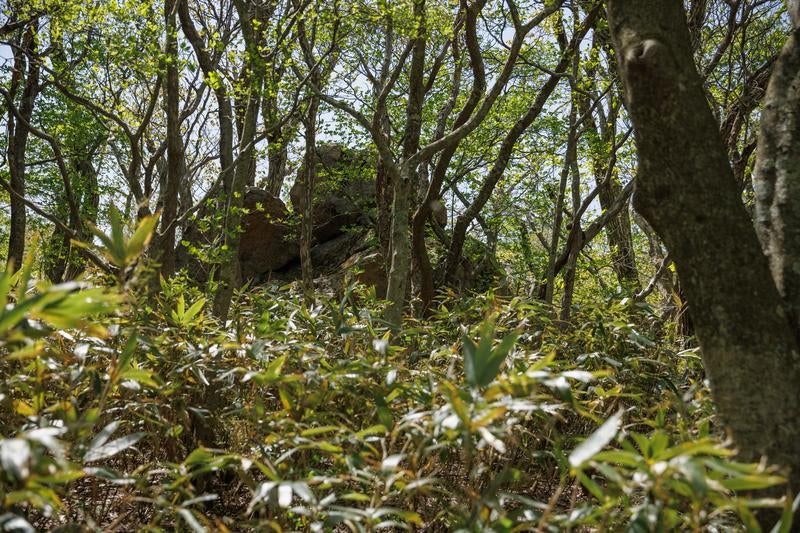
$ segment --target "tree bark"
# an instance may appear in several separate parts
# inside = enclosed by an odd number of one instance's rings
[[[311,95],[305,119],[305,144],[304,167],[302,175],[302,190],[300,250],[301,272],[304,296],[308,302],[313,301],[314,286],[313,281],[313,267],[310,253],[313,230],[313,195],[315,183],[317,162],[316,149],[316,132],[317,116],[319,105],[319,97]]]
[[[161,195],[161,227],[158,240],[157,261],[161,262],[161,276],[168,277],[175,271],[176,253],[176,228],[174,222],[177,217],[180,187],[184,172],[184,153],[179,106],[180,94],[177,43],[177,28],[176,17],[178,0],[166,0],[164,7],[166,38],[165,43],[166,78],[165,90],[167,126],[167,162],[166,177]]]
[[[581,227],[581,218],[580,207],[581,203],[580,178],[577,155],[577,145],[579,138],[579,133],[576,129],[577,111],[576,106],[573,102],[570,119],[570,132],[565,162],[572,179],[570,188],[572,200],[572,208],[573,218],[570,225],[570,233],[567,245],[569,250],[568,258],[564,275],[564,290],[559,318],[564,326],[570,318],[577,272],[577,262],[579,254],[583,246],[585,235]],[[578,59],[576,58],[573,69],[573,76],[577,78]],[[570,85],[574,91],[574,83]]]
[[[765,96],[753,183],[755,192],[755,215],[756,227],[763,249],[769,260],[772,276],[783,299],[796,331],[800,333],[800,23],[797,5],[791,14],[794,22],[794,29],[788,38],[774,66]]]
[[[613,270],[620,285],[632,292],[637,292],[641,289],[633,244],[630,215],[628,209],[623,209],[615,216],[610,218],[605,230],[606,238],[611,256]],[[578,96],[581,114],[588,115],[588,130],[600,146],[615,150],[618,114],[620,104],[613,90],[606,98],[608,111],[601,105],[596,108],[596,116],[591,107],[589,94]],[[598,199],[602,211],[607,211],[622,190],[622,186],[616,172],[608,166],[610,155],[603,150],[592,150],[591,164],[596,184],[599,188]],[[605,50],[612,71],[617,66],[610,48],[609,38],[607,30],[602,29],[595,32],[593,40],[591,55],[598,54]],[[597,89],[598,62],[588,61],[586,68],[586,73],[593,97],[600,98]]]
[[[577,261],[584,244],[584,232],[579,229],[579,231],[570,233],[567,245],[569,252],[563,275],[564,279],[564,288],[559,315],[562,326],[566,326],[570,318],[574,292],[577,270]],[[577,223],[580,228],[579,219]]]
[[[417,177],[417,159],[412,157],[419,149],[422,124],[422,108],[424,96],[424,76],[426,45],[426,0],[415,0],[413,13],[416,24],[409,78],[409,95],[406,111],[406,126],[402,145],[403,161],[398,178],[393,182],[393,193],[391,231],[391,255],[386,298],[390,303],[386,313],[386,319],[394,328],[401,325],[411,266],[411,246],[410,223],[411,196],[414,181]]]
[[[563,208],[571,166],[571,159],[576,153],[576,145],[577,139],[575,122],[576,118],[574,105],[570,112],[570,121],[567,139],[565,159],[561,171],[558,191],[554,208],[554,214],[548,253],[548,259],[546,273],[546,287],[544,301],[549,304],[553,303],[555,279],[556,275],[556,261],[563,220]],[[569,240],[567,265],[572,254],[573,246],[573,240]]]
[[[235,5],[245,39],[246,51],[244,69],[248,71],[246,86],[241,89],[245,91],[246,107],[243,114],[238,146],[238,156],[235,161],[230,183],[224,184],[223,210],[224,214],[223,235],[223,257],[219,272],[217,290],[214,297],[213,310],[216,316],[224,321],[228,317],[234,289],[241,285],[241,269],[239,259],[240,228],[245,191],[254,162],[256,129],[258,121],[263,79],[263,62],[258,52],[259,28],[263,28],[263,20],[256,27],[254,23],[254,15],[249,10],[251,6],[246,4],[241,0],[236,0]],[[226,99],[227,118],[229,125],[233,118],[231,100]]]
[[[241,180],[236,180],[236,172],[241,166],[234,164],[233,142],[233,111],[226,83],[220,77],[203,40],[192,22],[186,0],[181,0],[177,6],[182,29],[194,50],[207,83],[211,84],[217,101],[219,129],[220,175],[223,193],[218,203],[220,210],[226,214],[223,229],[223,251],[225,255],[218,277],[219,284],[214,297],[213,310],[217,317],[226,320],[234,288],[238,283],[239,276],[238,249],[238,230],[242,198],[241,193],[237,199],[235,184],[240,183],[243,192],[245,178],[243,174]],[[248,124],[252,123],[252,130],[255,131],[255,120],[257,116],[257,107],[254,113],[248,113]],[[240,143],[240,147],[247,147],[248,143]],[[239,209],[233,209],[238,202]],[[236,230],[229,234],[229,229]],[[240,154],[239,163],[243,159]]]
[[[641,288],[633,245],[631,225],[629,210],[625,209],[619,212],[617,216],[611,218],[606,228],[606,235],[612,259],[612,268],[620,284],[624,287],[635,292]],[[612,180],[602,186],[598,195],[598,199],[603,210],[608,209],[614,199],[621,193],[622,187],[617,178],[612,176]],[[595,177],[597,181],[602,180],[602,175],[598,172]]]
[[[7,151],[10,175],[10,185],[17,194],[10,197],[10,232],[8,250],[8,261],[14,269],[19,268],[24,260],[27,223],[25,199],[26,189],[26,158],[27,144],[30,131],[29,126],[33,113],[36,98],[39,92],[39,65],[32,57],[35,52],[38,23],[34,20],[19,38],[19,47],[14,49],[14,70],[12,74],[10,95],[14,96],[21,81],[24,85],[18,108],[19,120],[13,110],[9,110],[8,123],[8,144]],[[8,105],[14,105],[12,101]]]
[[[634,126],[639,159],[633,205],[660,235],[674,260],[687,297],[692,303],[692,312],[704,362],[721,419],[729,429],[743,459],[756,461],[765,455],[769,461],[792,469],[791,480],[795,490],[800,481],[800,351],[790,322],[736,184],[718,128],[693,61],[690,34],[681,0],[608,0],[608,17],[629,113]]]
[[[75,200],[79,208],[77,218],[72,209],[68,209],[68,227],[72,232],[68,232],[58,225],[54,225],[43,259],[45,273],[52,282],[57,283],[74,279],[85,270],[86,262],[85,258],[80,256],[81,248],[73,247],[71,239],[76,238],[82,241],[90,241],[92,235],[87,229],[85,221],[96,225],[100,196],[98,186],[98,172],[92,163],[97,147],[85,146],[86,152],[73,154],[74,159],[70,164],[70,171],[74,178],[73,185],[77,194]],[[61,199],[64,205],[70,204],[66,192]]]
[[[610,218],[605,230],[608,245],[611,253],[612,267],[619,283],[624,288],[637,293],[641,288],[633,243],[631,222],[628,208],[619,211],[617,215]],[[608,156],[595,158],[593,162],[595,183],[600,188],[598,198],[602,211],[607,211],[622,191],[622,186],[616,173],[612,168],[610,175],[607,166]],[[616,141],[615,136],[616,129],[613,125],[617,119],[617,113],[613,112],[608,119],[608,123],[599,127],[599,135],[604,145],[613,148]],[[607,174],[611,179],[606,179]]]
[[[276,197],[280,197],[281,190],[287,173],[288,153],[288,147],[280,135],[271,136],[267,136],[267,158],[268,162],[267,179],[267,189],[269,193]]]

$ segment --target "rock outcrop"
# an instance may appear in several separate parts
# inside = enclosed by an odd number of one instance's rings
[[[367,227],[371,224],[370,211],[374,210],[375,202],[375,164],[368,152],[347,150],[336,144],[324,144],[317,147],[317,174],[313,198],[313,215],[314,225],[313,236],[316,242],[325,242],[340,235],[351,226]],[[301,193],[300,180],[297,180],[290,191],[290,199],[294,211],[299,213],[301,206]],[[298,171],[304,173],[304,167]]]
[[[290,213],[283,202],[263,189],[250,189],[245,194],[244,207],[247,212],[242,218],[242,232],[240,238],[240,251],[239,255],[242,280],[257,279],[267,273],[282,270],[299,258],[299,245],[295,236],[296,232],[290,222]]]
[[[372,225],[372,213],[375,207],[374,162],[367,152],[347,150],[339,145],[327,144],[317,147],[317,178],[313,200],[313,216],[314,224],[311,257],[315,275],[327,277],[330,285],[341,286],[351,272],[355,272],[358,280],[375,287],[381,297],[385,291],[385,269],[382,257],[370,245],[368,235]],[[301,190],[297,184],[289,191],[293,214],[282,200],[259,188],[250,188],[245,193],[239,252],[242,282],[251,281],[257,283],[269,280],[291,281],[300,278],[299,239],[298,217],[294,214],[299,211]],[[209,265],[191,252],[193,248],[213,258],[217,233],[198,224],[187,227],[183,238],[190,246],[181,245],[178,250],[179,266],[187,268],[194,280],[204,282],[209,276]]]

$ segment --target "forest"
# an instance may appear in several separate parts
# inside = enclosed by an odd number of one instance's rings
[[[535,532],[800,531],[800,2],[793,0],[1,0],[0,5],[0,307],[0,532],[221,531],[384,531]]]

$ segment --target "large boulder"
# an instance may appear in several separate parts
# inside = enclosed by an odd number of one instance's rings
[[[282,270],[299,258],[299,245],[289,222],[289,213],[284,203],[265,190],[251,188],[245,193],[244,206],[246,213],[242,218],[239,255],[242,279],[246,280],[257,279],[267,273]]]
[[[350,226],[366,226],[370,224],[369,212],[375,206],[375,162],[369,152],[348,149],[336,144],[320,144],[316,150],[316,179],[313,198],[313,215],[314,225],[313,236],[316,242],[324,242],[343,234]],[[289,193],[294,212],[300,212],[302,203],[301,175],[306,171],[302,167],[298,173],[298,178]]]
[[[360,269],[359,279],[368,284],[377,286],[379,295],[385,292],[385,277],[382,257],[372,254],[368,236],[371,223],[370,213],[375,207],[375,158],[368,152],[348,149],[336,144],[321,144],[316,151],[317,177],[313,202],[313,239],[310,252],[315,275],[338,277],[341,281],[347,271]],[[261,282],[267,280],[291,281],[300,278],[299,239],[298,223],[301,200],[301,188],[299,182],[289,191],[294,214],[290,213],[283,201],[263,189],[249,188],[245,193],[243,202],[244,212],[241,222],[239,257],[242,281]],[[182,239],[189,244],[178,248],[179,266],[187,267],[193,279],[202,282],[209,278],[209,263],[215,260],[215,251],[221,239],[220,229],[212,224],[213,218],[199,216],[197,221],[186,228]],[[207,261],[199,260],[205,255]]]
[[[378,298],[384,298],[387,290],[387,285],[386,264],[382,255],[379,251],[373,250],[365,250],[356,253],[346,260],[342,265],[342,271],[344,275],[345,282],[349,279],[353,279],[367,286],[375,287],[376,294]]]
[[[283,202],[266,191],[259,189],[251,188],[246,191],[243,203],[245,211],[241,221],[241,228],[239,257],[242,281],[258,280],[266,273],[277,271],[285,268],[299,257],[299,247],[288,220],[290,215],[287,208]],[[207,217],[200,217],[185,228],[181,243],[176,250],[178,267],[187,269],[193,280],[203,283],[208,279],[210,268],[209,260],[213,261],[214,251],[220,244],[222,236],[220,228],[215,226]],[[200,256],[209,258],[201,261]]]

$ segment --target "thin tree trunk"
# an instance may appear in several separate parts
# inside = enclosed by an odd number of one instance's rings
[[[633,292],[638,292],[641,288],[635,257],[629,208],[621,209],[618,214],[610,218],[605,230],[608,245],[611,253],[612,267],[619,283],[623,288]],[[612,168],[610,174],[608,167],[608,155],[597,157],[593,163],[595,183],[599,188],[598,199],[602,211],[607,211],[622,191],[622,186],[616,173]],[[610,123],[600,128],[600,136],[604,146],[609,146],[613,149],[616,139],[614,124],[618,118],[615,111],[608,119]]]
[[[577,271],[577,263],[578,257],[583,246],[583,232],[579,231],[570,233],[568,245],[569,253],[566,265],[564,269],[564,287],[559,318],[565,326],[570,319]],[[580,220],[576,222],[580,225]]]
[[[406,125],[403,143],[403,163],[398,178],[393,184],[393,194],[391,232],[391,257],[387,288],[387,299],[390,303],[386,313],[386,320],[394,327],[401,326],[411,267],[410,209],[414,181],[417,177],[417,165],[408,163],[419,148],[422,122],[422,109],[424,94],[424,75],[426,44],[426,0],[414,0],[414,18],[417,22],[409,78],[409,96],[406,111]]]
[[[400,327],[406,295],[411,264],[410,227],[409,220],[411,185],[413,178],[413,173],[408,171],[401,174],[401,178],[394,182],[391,225],[391,260],[389,272],[386,299],[391,303],[386,313],[387,322],[396,327]]]
[[[664,311],[661,318],[665,318],[676,315],[677,310],[677,305],[675,301],[676,290],[672,272],[668,268],[664,268],[660,276],[655,278],[656,286],[661,294],[662,304]],[[634,212],[634,220],[639,227],[648,239],[648,254],[653,265],[658,270],[660,266],[665,264],[668,255],[663,249],[661,242],[647,221],[642,218],[638,213]],[[669,263],[672,264],[671,257]]]
[[[561,231],[563,220],[563,208],[570,168],[570,163],[567,156],[565,159],[560,176],[559,187],[554,208],[554,215],[548,254],[548,260],[546,272],[546,287],[544,301],[549,304],[553,303],[556,272],[556,262]],[[575,143],[574,113],[570,113],[570,128],[567,141],[568,153],[571,153],[571,146]],[[568,249],[572,252],[572,245]],[[569,255],[566,261],[569,262]]]
[[[70,165],[70,171],[74,177],[73,183],[78,193],[76,200],[78,204],[80,218],[76,218],[73,210],[69,209],[67,226],[73,231],[72,235],[83,241],[89,241],[91,235],[86,226],[85,221],[96,224],[99,204],[99,195],[97,179],[97,171],[93,165],[94,150],[90,149],[86,153],[76,154],[72,157],[76,158]],[[85,270],[86,261],[73,246],[71,235],[58,225],[55,224],[45,251],[45,273],[52,282],[57,283],[74,279]],[[65,194],[61,201],[66,205],[70,204]]]
[[[247,61],[242,67],[242,69],[237,79],[236,86],[245,88],[243,91],[237,91],[234,100],[234,107],[236,131],[240,139],[244,136],[245,123],[251,97],[249,91],[246,89],[252,83],[250,70],[252,69],[251,61]],[[256,158],[252,157],[246,175],[244,184],[245,188],[254,186],[256,173]]]
[[[378,155],[376,165],[376,179],[375,188],[377,213],[376,230],[383,257],[387,258],[391,257],[391,222],[392,194],[393,184],[391,178],[391,173],[388,171],[387,166],[380,155]],[[388,116],[383,116],[380,120],[381,133],[388,137],[389,127],[388,120]]]
[[[633,243],[630,217],[628,209],[622,209],[617,216],[610,219],[606,229],[606,235],[611,253],[612,268],[620,284],[629,290],[636,292],[641,288]],[[602,186],[598,195],[598,199],[603,210],[607,209],[622,190],[621,184],[615,176],[610,182]],[[600,180],[604,177],[598,173],[595,180]]]
[[[588,31],[593,25],[600,10],[596,9],[588,14],[581,27],[575,32],[570,41],[566,46],[561,58],[554,71],[544,83],[527,111],[512,127],[502,141],[497,158],[492,168],[487,175],[476,198],[463,214],[458,217],[453,229],[453,236],[446,256],[444,277],[446,282],[452,283],[462,255],[467,229],[488,201],[496,185],[504,173],[516,144],[521,136],[533,123],[543,110],[550,96],[558,85],[563,76],[562,72],[569,66],[578,47]]]
[[[615,216],[610,218],[605,230],[612,261],[612,268],[620,285],[632,292],[637,292],[641,289],[632,237],[630,215],[628,209],[624,209]],[[590,98],[586,95],[578,95],[581,114],[588,115],[588,123],[591,135],[595,136],[601,145],[613,150],[616,142],[617,124],[619,105],[614,92],[609,92],[607,99],[608,113],[601,104],[596,110],[596,119],[590,107]],[[604,151],[592,150],[592,166],[596,185],[600,188],[598,195],[598,200],[603,211],[608,209],[620,193],[622,188],[618,177],[613,170],[609,173],[609,155]],[[599,31],[594,34],[592,54],[609,48],[608,31]],[[592,89],[592,94],[596,97],[596,80],[598,65],[591,61],[586,65],[586,74]],[[616,63],[612,54],[608,53],[609,61],[614,69]]]
[[[312,242],[313,226],[313,195],[315,183],[317,159],[316,152],[316,128],[319,98],[315,96],[311,96],[305,119],[305,150],[302,189],[300,255],[303,291],[307,301],[312,301],[314,289],[313,278],[313,267],[310,252]]]
[[[434,298],[434,272],[430,259],[426,243],[426,227],[435,208],[444,209],[441,200],[441,189],[450,163],[457,149],[457,144],[453,144],[440,153],[425,189],[422,192],[419,204],[412,218],[412,259],[419,278],[419,296],[422,303],[422,313],[426,314]],[[459,41],[456,37],[452,42],[453,57],[456,64],[453,72],[449,99],[437,118],[437,128],[434,137],[441,138],[444,134],[448,119],[456,105],[460,92],[462,76],[462,63]],[[477,105],[479,100],[472,96],[455,118],[452,128],[457,128],[466,122],[469,116]],[[432,225],[438,224],[435,219]],[[427,161],[426,168],[431,163]]]
[[[583,246],[584,233],[581,228],[581,219],[580,207],[581,203],[580,178],[577,157],[577,146],[579,134],[577,130],[577,106],[573,103],[570,116],[570,131],[565,162],[572,177],[570,191],[571,190],[573,219],[571,223],[568,247],[570,251],[564,273],[564,290],[560,313],[560,320],[565,324],[570,317],[577,271],[577,262],[580,251]],[[577,75],[578,59],[575,60],[573,75]]]
[[[176,22],[177,0],[166,0],[164,7],[166,35],[165,47],[166,75],[165,93],[166,99],[167,133],[167,162],[166,177],[161,195],[161,227],[158,242],[157,259],[161,264],[161,275],[167,278],[175,271],[176,228],[174,222],[177,217],[180,187],[184,172],[184,155],[179,106],[180,94],[177,43],[177,26]]]
[[[29,56],[35,52],[35,34],[39,24],[34,21],[21,37],[19,48],[14,50],[14,70],[12,74],[11,91],[12,99],[20,83],[25,80],[18,110],[20,117],[24,120],[18,120],[12,110],[9,110],[8,125],[8,158],[11,188],[18,194],[10,196],[10,233],[8,249],[8,260],[14,269],[19,268],[24,259],[26,238],[27,221],[25,201],[26,187],[26,155],[29,132],[28,124],[31,122],[35,101],[39,91],[39,67],[37,61],[32,61]]]
[[[234,186],[237,180],[235,180],[233,146],[233,111],[226,84],[222,82],[215,85],[214,90],[218,108],[220,167],[222,194],[218,204],[220,211],[226,214],[223,230],[223,250],[226,256],[218,274],[219,284],[214,297],[213,312],[224,321],[228,313],[234,288],[238,283],[239,274],[238,249],[238,231],[240,210],[231,209],[238,203],[241,209],[242,196],[236,199]],[[213,77],[218,78],[215,65],[212,61],[204,42],[193,23],[185,0],[178,0],[178,11],[183,31],[195,51],[200,66],[207,80]],[[254,132],[257,107],[254,113],[248,114]],[[228,231],[231,227],[235,230],[232,234]],[[240,143],[240,149],[248,145]],[[244,175],[241,181],[243,191]]]
[[[275,197],[279,197],[283,186],[284,180],[287,174],[288,151],[288,147],[280,135],[267,138],[267,158],[268,162],[267,181],[267,191]]]
[[[259,88],[255,80],[249,90],[250,94],[249,103],[245,115],[242,135],[239,141],[239,154],[230,188],[226,189],[225,202],[225,223],[223,229],[224,248],[225,256],[220,267],[217,290],[214,298],[213,309],[216,316],[223,320],[227,318],[234,289],[241,284],[241,272],[239,260],[240,227],[245,190],[250,170],[250,165],[254,155],[254,143],[258,114],[259,99],[258,94]]]
[[[92,238],[86,222],[96,225],[98,216],[100,200],[100,193],[98,183],[98,169],[91,163],[95,153],[94,149],[76,162],[75,166],[80,177],[82,193],[80,197],[80,220],[74,220],[70,216],[71,226],[80,239],[87,242]],[[85,270],[86,264],[85,258],[81,256],[76,248],[70,242],[70,255],[64,275],[65,280],[73,280]]]

